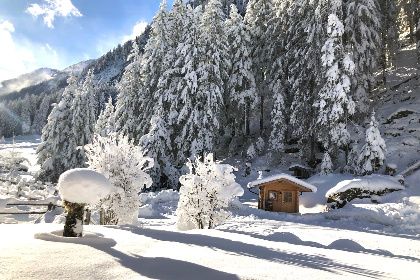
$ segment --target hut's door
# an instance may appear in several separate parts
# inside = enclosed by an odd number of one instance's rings
[[[285,212],[294,213],[295,211],[296,196],[294,191],[284,191],[282,194],[282,211]]]

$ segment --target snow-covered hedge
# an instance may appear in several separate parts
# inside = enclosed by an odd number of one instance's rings
[[[384,175],[370,175],[364,177],[351,180],[345,180],[339,183],[331,189],[326,193],[328,207],[332,209],[338,208],[342,208],[350,201],[357,198],[370,198],[374,195],[381,196],[385,194],[406,188],[398,182],[396,178],[390,176]]]

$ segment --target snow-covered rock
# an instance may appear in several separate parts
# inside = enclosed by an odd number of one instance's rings
[[[326,193],[326,197],[330,197],[335,195],[346,191],[350,189],[359,189],[368,191],[373,192],[379,192],[383,191],[387,189],[394,190],[401,190],[406,188],[400,184],[394,177],[383,175],[370,175],[367,176],[350,180],[345,180],[340,182]]]

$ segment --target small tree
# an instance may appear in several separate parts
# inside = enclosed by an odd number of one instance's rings
[[[329,175],[332,171],[333,165],[331,159],[331,158],[328,151],[327,150],[324,154],[324,156],[321,165],[321,175]]]
[[[369,126],[366,132],[366,143],[362,148],[359,156],[358,163],[359,166],[358,171],[359,175],[364,175],[371,174],[377,171],[383,164],[385,159],[386,147],[385,142],[381,136],[379,129],[379,125],[375,118],[375,112],[373,112],[371,117],[371,121]]]
[[[204,157],[202,162],[200,157],[193,162],[188,162],[187,165],[190,169],[190,173],[186,175],[181,176],[180,181],[182,185],[180,192],[180,199],[178,205],[177,212],[178,220],[177,225],[180,230],[199,229],[210,229],[220,224],[224,223],[231,213],[226,210],[229,200],[237,196],[241,196],[244,192],[240,185],[235,182],[235,175],[231,172],[235,169],[231,166],[226,164],[216,164],[213,159],[213,154],[209,154]]]
[[[143,156],[143,151],[138,147],[133,145],[133,141],[129,141],[127,136],[118,136],[114,133],[110,133],[106,138],[96,134],[95,133],[92,144],[85,145],[86,154],[88,159],[87,165],[92,169],[102,173],[111,183],[116,188],[114,192],[101,200],[100,205],[104,212],[103,220],[104,224],[131,224],[140,205],[139,194],[144,188],[148,188],[152,185],[152,180],[149,175],[144,171],[153,166],[153,159]]]

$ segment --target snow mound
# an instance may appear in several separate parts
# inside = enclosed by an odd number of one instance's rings
[[[76,203],[93,204],[97,203],[101,199],[110,193],[112,187],[110,183],[106,177],[100,173],[89,169],[83,168],[77,168],[79,169],[74,169],[64,172],[60,177],[58,183],[58,189],[63,200]]]
[[[346,191],[350,189],[359,189],[374,192],[379,192],[383,191],[387,189],[401,190],[406,188],[403,186],[393,177],[385,175],[369,175],[364,177],[350,180],[345,180],[340,182],[334,187],[329,190],[325,195],[327,198]]]

